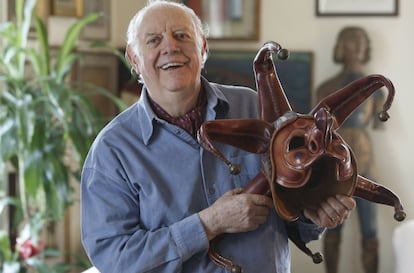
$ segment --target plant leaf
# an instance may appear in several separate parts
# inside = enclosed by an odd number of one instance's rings
[[[68,57],[74,49],[77,41],[82,30],[86,25],[98,19],[103,14],[99,13],[91,13],[74,23],[69,29],[63,41],[62,46],[58,54],[56,63],[55,70],[57,74],[56,76],[62,81],[66,75],[64,72],[65,63],[68,61]]]
[[[12,254],[11,250],[10,241],[8,233],[4,230],[0,230],[0,261],[10,261]]]

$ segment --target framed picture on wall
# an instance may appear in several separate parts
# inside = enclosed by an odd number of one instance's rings
[[[316,0],[316,15],[319,16],[398,16],[398,0],[360,0],[356,1],[342,0]]]
[[[206,1],[202,0],[182,0],[181,2],[193,9],[207,27],[209,30],[209,40],[258,40],[260,31],[259,23],[260,15],[260,0],[210,0]]]
[[[58,16],[79,17],[83,16],[83,4],[84,0],[51,0],[51,15]]]
[[[289,60],[283,61],[274,59],[276,68],[279,78],[293,110],[299,113],[309,113],[311,105],[311,93],[313,74],[313,54],[310,52],[290,52]],[[209,81],[226,84],[247,86],[256,90],[255,78],[253,68],[253,61],[258,51],[239,51],[211,50],[203,71],[203,74]]]
[[[85,26],[85,27],[81,34],[81,39],[86,40],[110,40],[110,21],[111,19],[110,0],[86,0],[83,4],[83,11],[85,15],[91,13],[102,13],[103,16],[97,20]]]

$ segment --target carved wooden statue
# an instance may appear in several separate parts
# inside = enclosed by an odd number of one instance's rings
[[[290,221],[296,220],[304,208],[316,206],[328,197],[336,194],[355,195],[370,201],[395,207],[394,219],[401,221],[406,217],[399,198],[390,190],[358,174],[358,166],[351,148],[336,131],[358,105],[381,87],[387,87],[388,95],[378,119],[385,121],[389,118],[386,111],[390,108],[394,95],[394,88],[391,82],[381,75],[371,75],[355,81],[322,100],[307,114],[295,113],[292,108],[279,81],[272,57],[274,52],[281,59],[288,58],[288,51],[273,41],[264,44],[257,54],[253,63],[259,100],[260,119],[243,119],[207,121],[201,126],[198,137],[201,145],[227,164],[232,174],[237,175],[241,167],[230,162],[214,145],[215,141],[235,146],[249,152],[263,155],[263,170],[245,187],[244,192],[266,194],[271,194],[276,211],[283,220]],[[233,272],[241,272],[241,267],[233,264],[231,260],[222,256],[215,251],[215,244],[221,239],[218,237],[210,243],[209,257],[217,264]],[[322,262],[322,257],[319,253],[313,254],[300,239],[297,230],[288,230],[289,238],[316,263]]]

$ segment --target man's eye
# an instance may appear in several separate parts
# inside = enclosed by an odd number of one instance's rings
[[[182,39],[188,39],[190,36],[188,34],[184,33],[177,33],[176,36],[177,38]]]
[[[157,44],[159,40],[159,38],[155,37],[153,38],[151,38],[147,40],[147,44]]]

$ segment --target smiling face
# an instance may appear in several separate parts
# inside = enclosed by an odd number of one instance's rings
[[[150,7],[144,14],[137,26],[136,45],[130,44],[129,51],[127,55],[135,71],[140,74],[152,98],[163,106],[163,101],[171,100],[172,96],[179,94],[180,98],[191,96],[196,98],[200,89],[200,80],[202,64],[202,58],[206,48],[206,44],[204,36],[196,31],[196,26],[190,15],[178,6],[168,5],[158,5]]]

